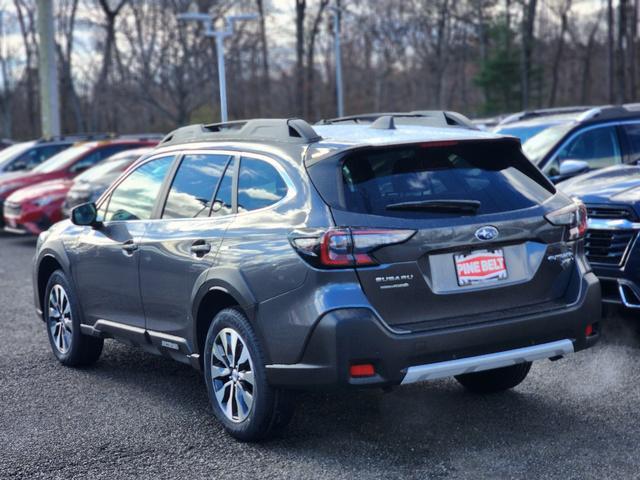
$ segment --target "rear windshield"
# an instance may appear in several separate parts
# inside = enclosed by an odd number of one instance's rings
[[[346,210],[360,213],[398,217],[427,218],[461,214],[456,208],[446,211],[430,208],[414,208],[419,204],[438,202],[447,205],[461,201],[474,204],[474,214],[488,214],[528,208],[544,201],[553,194],[553,188],[544,180],[534,180],[540,173],[529,164],[516,146],[505,142],[470,142],[441,146],[414,146],[386,149],[369,149],[349,155],[341,165],[343,196],[342,203]]]

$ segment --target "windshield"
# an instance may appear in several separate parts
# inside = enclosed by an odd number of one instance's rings
[[[122,171],[132,163],[138,157],[136,156],[127,157],[108,161],[100,164],[88,170],[75,178],[77,182],[93,182],[98,180],[105,176],[113,173]]]
[[[32,170],[33,172],[40,173],[48,173],[60,170],[67,166],[67,164],[71,162],[83,154],[94,148],[91,144],[84,144],[71,147],[55,155]]]
[[[535,135],[539,133],[545,129],[551,126],[548,124],[538,124],[534,125],[515,127],[503,127],[496,129],[496,133],[518,137],[521,141],[523,143]]]
[[[33,142],[24,142],[22,143],[16,144],[6,148],[0,152],[0,167],[9,162],[26,151],[33,146]]]
[[[542,160],[557,143],[561,139],[565,136],[568,131],[573,127],[573,123],[568,123],[547,128],[535,135],[525,142],[523,144],[522,148],[527,157],[535,164],[539,164]]]

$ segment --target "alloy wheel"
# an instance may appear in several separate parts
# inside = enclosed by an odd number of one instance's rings
[[[55,284],[50,292],[48,302],[49,313],[48,318],[48,324],[51,337],[56,348],[60,353],[64,354],[68,352],[71,346],[72,336],[72,314],[69,299],[67,293],[61,285]]]
[[[211,358],[211,373],[215,397],[219,407],[228,419],[234,422],[241,422],[249,416],[254,402],[255,386],[253,363],[250,353],[245,342],[236,330],[229,328],[224,328],[217,335],[213,343]]]

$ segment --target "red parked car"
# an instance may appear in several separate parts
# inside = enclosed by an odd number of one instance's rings
[[[37,234],[47,229],[54,223],[62,219],[61,206],[75,176],[114,154],[124,150],[157,145],[155,140],[116,139],[112,140],[81,143],[61,152],[30,171],[0,176],[0,204],[4,204],[4,216],[5,230],[15,233],[26,233]]]

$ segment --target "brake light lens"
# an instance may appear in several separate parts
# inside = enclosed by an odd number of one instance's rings
[[[575,198],[573,204],[567,206],[546,215],[545,217],[551,224],[559,226],[566,226],[568,229],[568,240],[576,240],[583,237],[585,235],[587,228],[587,210],[585,204]]]
[[[357,266],[370,266],[379,264],[372,253],[382,247],[405,242],[415,234],[415,230],[352,228],[332,228],[309,237],[302,232],[294,232],[290,237],[291,244],[302,257],[313,265],[322,268],[345,268]]]

